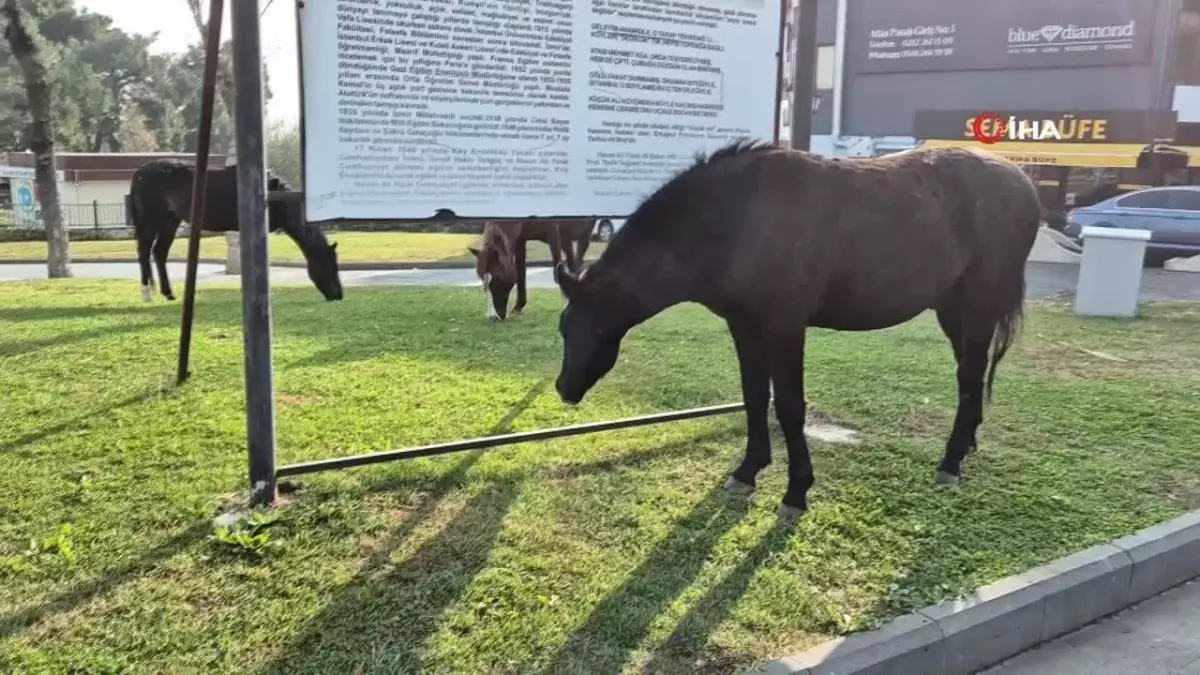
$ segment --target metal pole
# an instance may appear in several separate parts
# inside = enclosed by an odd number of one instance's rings
[[[234,0],[231,7],[235,93],[235,118],[241,270],[245,380],[251,505],[272,504],[276,498],[275,421],[272,342],[265,167],[263,85],[258,0]]]
[[[448,454],[459,452],[492,448],[521,443],[546,440],[672,422],[688,420],[732,413],[744,410],[744,403],[734,403],[630,418],[494,436],[443,443],[400,450],[385,451],[355,456],[316,461],[279,467],[277,477],[287,477],[395,461]]]
[[[201,111],[194,175],[189,233],[186,276],[177,371],[177,385],[181,385],[190,377],[189,367],[200,237],[203,224],[214,100],[224,0],[211,0],[206,39],[205,69],[203,73]]]
[[[811,147],[812,112],[812,100],[814,93],[815,65],[817,49],[816,21],[817,17],[818,0],[799,0],[799,14],[796,27],[796,44],[794,56],[791,133],[791,148],[800,150],[809,151]]]

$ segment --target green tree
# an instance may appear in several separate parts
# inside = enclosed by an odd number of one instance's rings
[[[299,126],[294,123],[275,122],[268,127],[266,141],[269,170],[287,182],[294,190],[302,190],[302,165]]]
[[[42,38],[31,27],[32,22],[16,0],[5,0],[0,12],[5,20],[4,35],[13,59],[20,69],[30,118],[29,141],[35,160],[35,181],[38,191],[47,238],[48,252],[48,270],[50,278],[72,277],[68,233],[63,221],[56,177],[53,88],[43,61]]]

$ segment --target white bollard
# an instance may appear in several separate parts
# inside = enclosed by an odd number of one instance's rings
[[[240,275],[240,244],[239,233],[236,231],[224,233],[227,246],[227,253],[225,267],[225,275]]]
[[[1075,300],[1075,313],[1082,316],[1133,317],[1137,312],[1146,246],[1151,237],[1151,232],[1147,230],[1123,229],[1085,226],[1081,233],[1084,243]]]

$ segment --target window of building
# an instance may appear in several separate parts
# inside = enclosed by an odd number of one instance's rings
[[[816,62],[814,68],[814,90],[830,90],[834,88],[835,77],[836,49],[834,45],[823,45],[817,47]],[[794,49],[785,60],[783,68],[784,91],[789,93],[792,89],[792,77],[794,70]]]
[[[1175,85],[1200,85],[1200,0],[1185,0],[1177,18],[1175,55],[1172,80]]]
[[[831,45],[821,46],[817,47],[816,70],[814,84],[815,90],[829,90],[834,89],[836,53],[835,46]]]

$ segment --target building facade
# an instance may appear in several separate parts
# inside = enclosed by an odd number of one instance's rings
[[[820,0],[816,81],[820,101],[812,132],[812,151],[835,157],[871,156],[913,148],[920,142],[916,121],[922,114],[956,111],[1040,111],[1059,116],[1104,111],[1134,114],[1175,112],[1181,128],[1200,121],[1200,0]],[[790,44],[784,55],[785,92],[792,55]],[[1144,138],[1132,142],[1189,141],[1178,137],[1169,139]],[[788,19],[794,23],[796,12],[793,0]]]
[[[195,162],[194,153],[86,153],[60,152],[55,154],[59,182],[58,187],[64,221],[68,227],[99,227],[120,225],[126,221],[125,201],[133,174],[138,167],[152,160],[166,158]],[[33,182],[34,157],[29,151],[0,153],[0,226],[41,227],[40,205]],[[224,155],[214,154],[210,156],[210,166],[217,167],[225,165]]]

